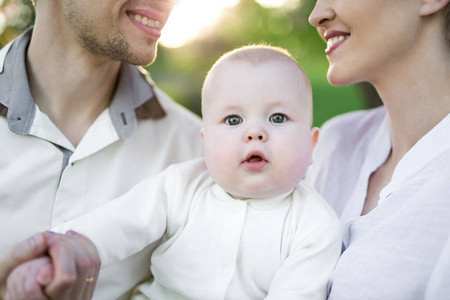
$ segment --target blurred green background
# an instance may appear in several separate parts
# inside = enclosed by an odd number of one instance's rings
[[[195,38],[177,47],[169,47],[160,42],[157,61],[147,68],[158,85],[178,102],[196,113],[200,115],[200,92],[205,75],[214,62],[224,53],[240,46],[257,43],[264,43],[285,48],[298,60],[305,70],[311,81],[313,89],[314,107],[314,126],[321,126],[326,120],[340,113],[377,106],[380,102],[376,93],[372,87],[366,84],[360,84],[342,87],[335,87],[329,84],[326,78],[326,74],[328,66],[324,51],[326,45],[320,38],[315,29],[308,22],[308,16],[312,9],[315,1],[309,0],[284,0],[284,4],[277,7],[268,7],[261,5],[262,0],[235,0],[235,4],[224,9],[217,20],[212,24],[198,32]],[[0,47],[5,45],[24,30],[33,24],[34,16],[34,9],[30,0],[0,0]]]

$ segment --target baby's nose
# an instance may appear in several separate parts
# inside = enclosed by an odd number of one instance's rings
[[[267,134],[263,131],[265,130],[259,129],[254,128],[252,129],[251,129],[247,132],[246,139],[247,142],[252,141],[258,140],[261,141],[266,141],[267,139]]]

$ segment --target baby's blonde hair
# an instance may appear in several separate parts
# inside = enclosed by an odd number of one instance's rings
[[[308,89],[311,94],[312,90],[310,82],[303,69],[295,59],[291,55],[288,51],[282,48],[263,44],[258,45],[252,45],[241,47],[226,53],[216,61],[208,73],[205,79],[202,90],[202,107],[204,107],[203,103],[207,96],[211,88],[211,81],[213,83],[215,71],[228,62],[243,62],[253,66],[258,66],[267,63],[279,62],[292,66],[297,69],[301,75],[298,79],[304,81],[302,82]],[[308,106],[311,106],[311,112],[312,110],[312,103]],[[312,112],[311,114],[311,120],[312,118]]]
[[[224,61],[245,61],[250,63],[259,64],[267,62],[276,61],[289,60],[298,65],[298,64],[292,57],[290,53],[286,50],[282,48],[263,44],[258,45],[250,45],[235,49],[231,51],[226,53],[213,65],[212,70],[217,65],[221,64]]]
[[[241,61],[246,62],[252,65],[259,65],[270,62],[286,62],[290,64],[295,65],[304,73],[304,71],[298,63],[291,55],[288,51],[282,48],[263,44],[258,45],[252,45],[241,47],[226,53],[221,57],[217,60],[208,73],[206,79],[221,65],[226,62],[233,61]]]

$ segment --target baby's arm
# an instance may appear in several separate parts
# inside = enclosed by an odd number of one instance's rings
[[[327,284],[331,274],[334,269],[341,252],[342,238],[342,228],[340,222],[336,221],[323,224],[298,242],[294,240],[291,252],[285,260],[273,280],[266,299],[275,299],[324,300],[327,298]]]
[[[165,180],[165,172],[159,176],[155,176],[139,184],[122,196],[86,214],[53,227],[51,230],[57,232],[64,233],[68,230],[72,230],[86,236],[97,248],[101,260],[102,268],[111,263],[122,260],[138,252],[148,245],[160,239],[165,232],[167,220],[168,207],[166,191],[170,180]]]

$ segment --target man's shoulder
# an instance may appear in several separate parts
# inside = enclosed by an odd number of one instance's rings
[[[152,101],[157,101],[160,108],[163,112],[164,117],[155,119],[138,119],[138,131],[144,134],[148,134],[150,130],[157,130],[161,134],[166,134],[166,139],[175,138],[182,144],[189,144],[198,148],[202,146],[200,134],[200,130],[202,126],[202,120],[198,115],[178,103],[169,96],[156,85],[149,76],[145,76],[148,83],[151,87],[155,97]],[[189,151],[189,149],[184,150]]]
[[[202,121],[200,117],[196,114],[185,107],[181,105],[174,100],[162,90],[161,90],[153,80],[148,72],[142,67],[138,67],[139,72],[142,77],[138,80],[143,80],[149,85],[154,96],[154,99],[149,101],[154,100],[158,102],[158,106],[162,109],[164,117],[160,120],[169,120],[173,124],[178,124],[182,126],[201,127]]]
[[[160,104],[166,113],[169,118],[175,118],[182,122],[189,122],[195,125],[202,126],[202,121],[200,117],[188,109],[181,105],[175,101],[157,86],[154,84],[153,89]]]
[[[170,122],[188,122],[192,125],[201,125],[201,121],[200,117],[185,107],[181,105],[174,100],[162,90],[158,86],[151,77],[149,72],[144,67],[129,65],[125,65],[124,68],[129,75],[133,83],[129,86],[138,91],[138,92],[131,94],[137,99],[132,99],[137,114],[136,117],[140,120],[159,120],[170,119]],[[147,105],[151,102],[157,102],[153,105]],[[154,112],[148,110],[156,110]]]

